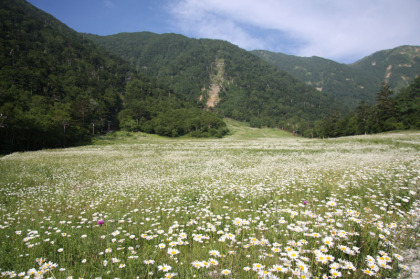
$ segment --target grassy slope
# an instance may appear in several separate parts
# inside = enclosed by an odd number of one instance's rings
[[[279,138],[288,138],[293,137],[291,133],[283,130],[272,128],[261,128],[263,129],[256,128],[252,128],[244,122],[240,122],[230,119],[224,119],[227,124],[228,128],[231,132],[231,137],[229,137],[225,140],[236,139],[240,139],[247,140],[256,139]]]

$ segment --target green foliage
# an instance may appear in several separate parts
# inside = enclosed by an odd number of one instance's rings
[[[161,82],[172,88],[176,94],[196,103],[201,93],[201,89],[209,86],[212,63],[214,62],[215,57],[213,53],[218,47],[207,43],[214,41],[206,40],[199,40],[189,39],[181,35],[173,34],[164,34],[160,35],[148,32],[141,32],[139,33],[124,33],[108,36],[101,36],[86,34],[86,36],[99,45],[128,61],[140,71],[152,78],[157,78]]]
[[[181,99],[187,100],[199,107],[204,107],[208,98],[209,90],[212,76],[219,74],[220,89],[219,96],[220,100],[213,110],[223,116],[250,123],[254,127],[278,127],[299,133],[312,128],[314,119],[320,119],[326,115],[335,107],[342,110],[342,106],[334,102],[323,94],[302,83],[284,72],[278,70],[250,53],[224,41],[203,39],[197,40],[174,34],[164,34],[160,35],[147,32],[139,33],[125,33],[107,36],[86,35],[99,45],[130,62],[149,76],[169,85]],[[217,67],[217,61],[223,61],[222,76]],[[133,120],[127,121],[132,127]]]
[[[396,104],[395,103],[396,108],[399,113],[399,118],[405,129],[416,129],[420,127],[420,77],[415,79],[411,85],[408,88],[402,89],[400,93],[396,96],[395,100]]]
[[[126,106],[119,114],[122,129],[129,131],[139,131],[172,137],[176,137],[188,134],[195,137],[221,137],[228,132],[226,125],[219,115],[197,108],[189,107],[183,107],[189,103],[183,103],[170,92],[164,95],[164,88],[156,87],[151,88],[148,84],[138,80],[133,80],[127,84],[127,89],[125,99]]]
[[[316,136],[323,137],[333,137],[384,132],[393,130],[416,129],[420,129],[420,77],[417,77],[409,87],[401,90],[399,94],[393,97],[393,93],[390,88],[386,83],[382,83],[381,87],[377,94],[377,105],[371,106],[362,101],[357,107],[355,111],[340,117],[338,113],[333,114],[327,117],[321,122],[319,122],[316,131]]]
[[[367,89],[379,72],[362,70],[369,64],[381,69],[390,63],[394,65],[393,74],[388,66],[386,78],[392,83],[396,72],[405,73],[408,78],[418,67],[416,54],[410,46],[377,53],[350,66],[315,57],[307,59],[301,58],[297,66],[293,66],[294,57],[284,56],[286,70],[295,72],[298,78],[311,84],[307,85],[260,59],[256,56],[227,42],[217,40],[191,39],[176,34],[126,33],[103,37],[87,34],[79,34],[45,13],[22,0],[0,2],[0,149],[1,153],[17,151],[70,146],[89,142],[93,136],[113,130],[140,131],[172,137],[187,135],[198,137],[220,137],[229,132],[221,116],[247,122],[251,127],[267,127],[278,128],[308,137],[321,136],[325,137],[377,132],[418,127],[418,100],[415,89],[411,88],[404,89],[397,98],[392,98],[392,92],[384,88],[378,96],[378,104],[370,108],[369,97],[352,114],[346,114],[345,108],[333,99],[342,100],[351,106],[362,100],[360,88]],[[218,90],[216,106],[209,106],[207,102],[216,82]],[[271,56],[263,52],[257,52],[265,59]],[[323,88],[321,92],[314,90],[311,85]],[[341,118],[339,111],[347,116]]]
[[[0,5],[0,20],[2,24],[0,40],[0,111],[6,118],[0,131],[0,150],[4,152],[76,145],[80,143],[89,141],[91,132],[89,126],[94,122],[98,131],[106,131],[109,121],[112,129],[118,127],[117,112],[122,109],[121,94],[124,90],[125,80],[133,74],[128,64],[101,49],[49,15],[20,0],[2,1]]]
[[[394,117],[396,112],[395,109],[395,103],[391,96],[393,93],[390,88],[386,83],[382,83],[381,88],[377,95],[377,99],[376,110],[374,114],[376,122],[377,122],[378,126],[382,127],[383,131],[391,130],[395,129],[390,124],[395,121],[396,121]]]
[[[120,58],[95,45],[83,35],[77,33],[52,17],[22,0],[14,0],[0,2],[0,108],[2,129],[0,127],[0,153],[17,151],[70,146],[88,142],[93,135],[119,129],[119,118],[124,129],[137,125],[142,118],[149,120],[165,111],[191,105],[184,95],[180,95],[168,88],[167,84],[140,75],[136,69]],[[155,132],[152,124],[146,122],[144,131]],[[169,84],[176,89],[182,86],[176,84]],[[203,122],[208,117],[200,114]],[[194,78],[195,73],[186,73]]]
[[[227,134],[228,130],[224,122],[221,117],[209,112],[198,109],[179,109],[175,110],[171,110],[161,113],[156,117],[152,119],[151,124],[155,133],[161,135],[174,137],[189,134],[193,137],[221,137]]]

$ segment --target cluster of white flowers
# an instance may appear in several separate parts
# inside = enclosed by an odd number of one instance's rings
[[[402,236],[415,242],[414,225],[410,223],[418,207],[418,184],[420,180],[420,156],[416,148],[392,146],[391,140],[384,144],[378,143],[368,137],[358,137],[351,139],[317,140],[291,138],[259,140],[172,140],[148,138],[142,139],[136,144],[120,144],[14,154],[1,159],[3,164],[15,164],[21,167],[17,174],[18,180],[0,187],[0,208],[0,235],[5,246],[17,246],[8,250],[17,260],[14,269],[30,267],[30,262],[40,255],[50,258],[59,265],[39,259],[39,268],[19,271],[0,271],[3,277],[41,278],[50,276],[57,278],[95,276],[91,270],[97,270],[104,278],[147,275],[151,278],[233,277],[272,278],[329,278],[374,276],[393,273],[405,268],[399,247]],[[419,135],[410,137],[410,142],[418,141]],[[5,252],[0,251],[0,266]]]

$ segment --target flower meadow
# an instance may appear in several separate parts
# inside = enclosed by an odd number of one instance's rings
[[[418,229],[420,169],[420,132],[408,132],[322,140],[280,136],[268,129],[258,131],[244,128],[223,139],[169,139],[140,134],[100,140],[95,145],[73,148],[11,154],[0,158],[0,278],[395,278],[408,275],[409,266],[405,262],[405,250],[418,248]],[[247,130],[255,134],[248,138]]]

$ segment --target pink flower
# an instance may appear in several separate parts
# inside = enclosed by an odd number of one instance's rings
[[[104,220],[98,220],[97,223],[100,227],[101,226],[104,224]]]
[[[305,199],[305,201],[303,201],[303,204],[306,205],[308,203]]]

